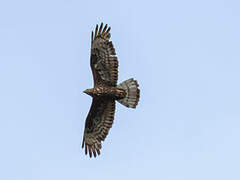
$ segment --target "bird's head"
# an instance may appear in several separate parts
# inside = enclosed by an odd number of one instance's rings
[[[93,89],[87,89],[84,91],[83,92],[91,96],[93,95]]]

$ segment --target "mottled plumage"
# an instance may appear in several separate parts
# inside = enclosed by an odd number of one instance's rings
[[[139,100],[140,90],[138,89],[138,85],[137,81],[132,78],[125,81],[118,85],[117,86],[118,74],[118,61],[116,55],[115,50],[111,41],[109,41],[110,37],[110,28],[106,24],[103,28],[103,23],[101,23],[100,27],[96,26],[95,33],[92,32],[91,39],[91,51],[90,64],[92,71],[94,82],[94,88],[85,90],[84,92],[92,97],[92,104],[85,123],[85,127],[82,145],[83,149],[85,145],[85,154],[89,153],[90,157],[94,156],[95,157],[100,154],[101,145],[101,141],[104,141],[113,123],[115,110],[115,100],[127,107],[136,108]]]

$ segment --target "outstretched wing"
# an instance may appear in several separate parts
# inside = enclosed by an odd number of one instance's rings
[[[85,154],[87,155],[88,151],[91,158],[93,153],[95,158],[97,154],[100,155],[101,143],[106,137],[109,131],[112,126],[114,118],[115,106],[115,102],[113,99],[109,99],[101,97],[102,98],[95,98],[97,97],[93,98],[92,104],[85,123],[85,127],[82,145],[82,149],[83,148],[85,144]]]
[[[112,41],[109,41],[110,37],[110,30],[111,28],[107,26],[107,23],[103,29],[103,23],[101,23],[100,27],[98,30],[98,25],[96,25],[95,33],[94,34],[92,30],[91,43],[91,62],[90,62],[94,80],[94,86],[96,86],[100,84],[103,84],[111,86],[116,86],[118,78],[118,61],[116,55],[115,50],[113,46]]]

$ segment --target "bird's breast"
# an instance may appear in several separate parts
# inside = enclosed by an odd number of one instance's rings
[[[119,99],[124,98],[126,94],[125,90],[114,87],[95,87],[93,92],[94,96],[99,96],[97,97],[101,96],[110,97],[115,99]]]

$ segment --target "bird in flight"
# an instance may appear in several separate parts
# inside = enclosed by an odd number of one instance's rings
[[[92,104],[89,112],[85,122],[85,128],[83,138],[82,147],[83,149],[85,145],[85,154],[89,154],[90,157],[100,155],[101,142],[104,141],[109,131],[112,126],[114,120],[115,106],[115,101],[117,101],[123,105],[130,108],[136,108],[140,96],[140,92],[137,81],[131,78],[117,85],[118,75],[118,61],[112,41],[110,41],[110,27],[106,24],[103,28],[103,23],[101,23],[100,27],[96,24],[95,33],[92,30],[91,39],[91,47],[90,64],[92,72],[94,83],[94,87],[90,89],[86,89],[84,92],[92,97]]]

